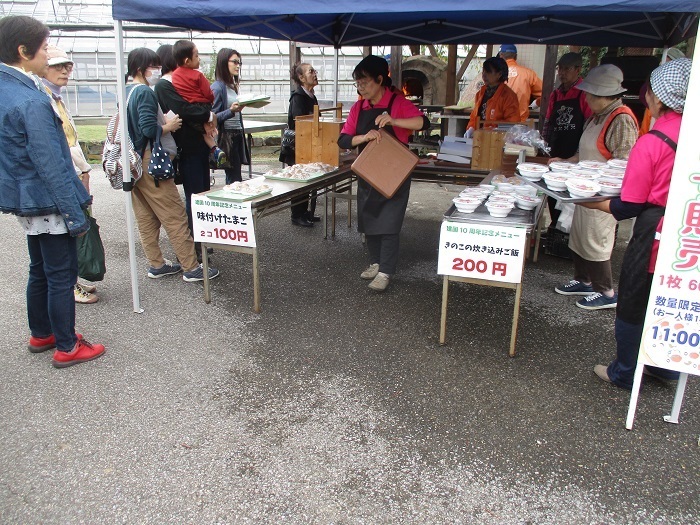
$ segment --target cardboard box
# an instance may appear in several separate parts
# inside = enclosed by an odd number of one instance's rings
[[[320,162],[340,166],[340,150],[337,141],[344,123],[342,119],[342,104],[335,107],[322,110],[317,106],[314,107],[314,114],[296,117],[295,160],[297,164],[303,163]],[[331,118],[323,118],[322,113],[334,112]]]

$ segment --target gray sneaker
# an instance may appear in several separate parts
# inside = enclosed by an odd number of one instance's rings
[[[366,269],[361,273],[360,277],[365,280],[370,280],[374,279],[377,275],[379,271],[379,264],[375,263],[373,264],[372,264]]]
[[[168,260],[164,258],[164,265],[159,268],[150,267],[148,273],[148,277],[155,279],[163,277],[168,275],[172,275],[178,273],[182,270],[181,265],[177,263],[172,263]]]
[[[201,264],[190,271],[183,272],[183,280],[189,282],[204,281],[204,270]],[[219,276],[219,272],[217,268],[209,267],[208,272],[208,276],[210,280]]]
[[[372,290],[378,292],[384,292],[388,286],[390,281],[390,276],[380,271],[368,286]]]

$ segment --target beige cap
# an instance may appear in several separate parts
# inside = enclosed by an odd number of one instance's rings
[[[620,68],[612,64],[604,64],[590,70],[588,74],[581,83],[576,86],[579,90],[598,96],[611,97],[628,91],[622,87],[623,77],[623,73]]]
[[[48,60],[48,65],[51,66],[67,63],[73,64],[74,63],[68,56],[65,51],[53,45],[49,45],[47,50]]]

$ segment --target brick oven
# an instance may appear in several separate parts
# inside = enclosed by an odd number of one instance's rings
[[[405,95],[417,97],[418,102],[422,105],[444,105],[446,100],[446,78],[447,64],[443,60],[430,56],[417,55],[402,59],[402,88]]]

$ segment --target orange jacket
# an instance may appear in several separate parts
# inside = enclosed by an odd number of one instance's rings
[[[520,120],[518,101],[516,94],[505,83],[501,83],[491,99],[487,102],[486,115],[486,120],[490,120],[514,122],[519,122]],[[487,86],[482,86],[475,98],[475,104],[470,116],[468,127],[475,128],[480,112],[480,107],[482,103]]]
[[[516,94],[519,102],[520,120],[524,121],[528,118],[530,101],[531,97],[539,98],[542,94],[542,81],[533,70],[518,64],[515,59],[510,58],[506,60],[509,68],[509,74],[508,85]]]

